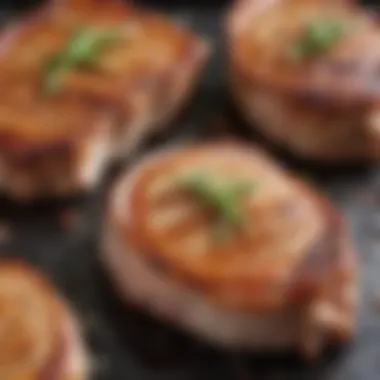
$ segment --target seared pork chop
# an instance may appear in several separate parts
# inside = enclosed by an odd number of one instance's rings
[[[152,154],[122,176],[111,193],[104,229],[102,260],[121,297],[165,321],[170,322],[213,344],[235,349],[260,350],[276,350],[298,348],[306,355],[318,355],[329,342],[345,342],[353,334],[356,305],[356,264],[352,246],[341,218],[328,201],[289,174],[258,149],[235,143],[222,143],[218,142],[178,148]]]
[[[238,108],[249,123],[271,140],[299,157],[319,161],[334,162],[365,162],[378,161],[380,157],[380,110],[379,106],[380,28],[375,18],[349,1],[311,0],[245,0],[235,2],[227,17],[227,44],[229,60],[229,74],[232,94]]]
[[[4,29],[0,39],[0,188],[13,198],[24,199],[66,195],[93,188],[99,181],[105,168],[114,160],[127,157],[136,149],[145,138],[159,131],[177,113],[192,89],[208,55],[207,44],[189,31],[174,24],[159,15],[133,8],[120,0],[101,1],[91,0],[69,0],[54,2]]]
[[[49,283],[38,272],[21,262],[6,261],[0,264],[0,316],[1,334],[0,357],[0,375],[1,379],[24,380],[49,380],[53,379],[72,380],[84,380],[88,378],[88,362],[84,347],[74,318],[71,312]]]

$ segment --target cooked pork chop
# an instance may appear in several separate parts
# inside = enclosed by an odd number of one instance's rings
[[[318,161],[361,162],[379,161],[380,157],[380,110],[379,106],[380,38],[379,24],[372,16],[348,1],[312,0],[242,0],[233,5],[227,17],[227,40],[230,69],[231,90],[237,106],[248,122],[276,143],[300,157]]]
[[[328,343],[347,341],[353,333],[356,305],[355,255],[341,217],[325,199],[291,176],[258,149],[234,143],[218,143],[182,147],[149,156],[120,178],[111,194],[105,226],[102,256],[105,266],[121,297],[167,322],[172,323],[211,343],[229,348],[253,350],[279,350],[298,347],[305,355],[318,355]]]
[[[6,28],[0,39],[0,165],[0,187],[13,197],[21,199],[66,195],[93,188],[111,161],[128,156],[148,136],[159,131],[177,113],[192,89],[208,55],[208,48],[205,42],[188,31],[155,14],[133,8],[122,1],[70,0],[55,2]]]
[[[1,379],[24,380],[46,380],[51,379],[74,380],[84,380],[88,378],[88,362],[76,323],[70,311],[51,286],[38,272],[21,262],[6,261],[0,264],[0,312],[1,334],[0,357],[0,375]]]

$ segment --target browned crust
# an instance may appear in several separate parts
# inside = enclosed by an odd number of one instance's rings
[[[51,356],[47,358],[44,366],[38,369],[38,372],[32,375],[41,380],[46,380],[54,378],[65,372],[66,357],[70,348],[65,324],[67,324],[69,316],[60,298],[57,294],[53,286],[36,270],[21,260],[9,259],[5,259],[0,264],[0,273],[10,272],[21,275],[27,279],[33,287],[37,288],[41,297],[47,298],[50,305],[50,311],[52,316],[51,321],[55,325],[54,330],[56,335],[54,339],[54,346],[51,347]]]
[[[304,305],[316,297],[326,297],[334,299],[342,296],[340,290],[348,283],[353,284],[356,282],[357,272],[356,264],[357,258],[352,242],[343,219],[336,209],[325,199],[318,197],[316,200],[324,211],[326,225],[324,233],[319,242],[305,256],[304,260],[291,277],[289,299],[298,303],[301,301]],[[345,299],[337,299],[336,302],[342,309],[350,309],[349,315],[354,315],[355,313],[352,309],[356,309],[356,299],[351,303],[347,304]],[[344,339],[346,335],[351,333],[353,329],[347,329],[342,325],[337,334],[339,338]]]
[[[168,121],[182,104],[177,104],[176,99],[188,96],[209,56],[209,49],[205,41],[188,30],[177,27],[166,19],[148,11],[133,8],[121,1],[115,0],[105,2],[93,0],[53,1],[42,8],[33,11],[27,16],[14,23],[3,31],[0,49],[0,57],[6,57],[8,47],[19,34],[27,33],[29,28],[37,25],[52,13],[70,9],[70,12],[79,12],[84,19],[94,17],[102,18],[102,11],[119,22],[127,18],[135,17],[144,24],[150,25],[154,28],[161,28],[172,31],[172,35],[177,35],[176,40],[178,44],[178,54],[170,66],[160,72],[140,70],[140,74],[124,86],[119,80],[110,86],[107,92],[94,94],[82,93],[80,88],[72,87],[68,78],[64,97],[83,104],[89,115],[93,114],[84,125],[76,129],[71,136],[50,141],[43,141],[32,144],[28,141],[24,141],[21,132],[17,136],[7,131],[0,134],[0,145],[5,147],[2,151],[13,157],[27,160],[31,157],[49,154],[57,150],[69,149],[78,143],[78,139],[85,137],[93,128],[93,121],[98,118],[97,114],[112,114],[114,122],[122,124],[133,120],[137,117],[141,117],[141,113],[158,114],[163,123],[153,123],[153,129],[146,132],[151,134]],[[180,95],[176,91],[176,87],[180,81],[184,82],[181,87],[185,93]],[[145,96],[145,108],[141,109],[139,97]],[[165,107],[176,108],[173,113],[171,109],[165,114],[161,115]],[[16,80],[30,80],[31,73],[24,73],[27,77]]]
[[[61,157],[66,156],[76,150],[92,133],[96,133],[95,130],[100,120],[104,119],[105,114],[89,119],[88,123],[84,123],[81,127],[76,129],[69,135],[60,138],[44,139],[40,139],[33,137],[32,141],[18,133],[17,135],[9,131],[0,132],[0,144],[1,154],[11,163],[20,164],[24,163],[28,165],[39,160],[43,161],[52,156]],[[111,117],[109,117],[108,125],[111,129]]]
[[[288,96],[284,93],[274,94],[270,91],[263,94],[285,110],[283,126],[276,124],[276,128],[268,128],[269,121],[260,120],[260,115],[257,119],[256,111],[249,108],[250,98],[262,93],[249,83],[246,87],[242,76],[234,75],[230,77],[231,92],[237,108],[247,122],[257,126],[265,137],[270,139],[274,144],[291,153],[314,161],[356,163],[368,163],[380,157],[380,140],[376,133],[376,124],[371,120],[377,112],[376,108],[370,109],[362,104],[353,105],[344,109],[336,107],[337,103],[330,103],[322,97],[309,95],[304,97]],[[302,130],[305,126],[304,134],[291,136],[292,131]],[[306,141],[309,146],[308,151],[296,141]],[[308,124],[313,119],[313,128],[309,129],[311,134],[308,135]],[[294,125],[294,129],[290,128]]]
[[[260,72],[248,56],[249,47],[245,37],[249,24],[254,21],[255,17],[260,17],[260,12],[268,7],[289,0],[271,0],[264,2],[256,0],[239,0],[234,3],[227,13],[226,18],[226,41],[229,52],[230,69],[237,72],[247,82],[260,88],[278,91],[286,96],[291,96],[297,99],[317,99],[317,102],[323,103],[323,107],[347,107],[353,105],[361,107],[377,105],[379,101],[378,91],[371,91],[367,88],[356,89],[349,86],[338,85],[332,81],[321,84],[316,83],[308,73],[301,70],[294,76]],[[379,24],[372,12],[367,12],[353,0],[318,0],[317,2],[321,7],[335,4],[345,10],[360,15],[378,28]],[[300,4],[310,1],[315,0],[299,0]]]
[[[294,273],[290,275],[288,283],[268,283],[268,279],[262,277],[250,279],[249,283],[240,282],[230,286],[236,286],[236,290],[242,294],[249,290],[248,304],[251,309],[253,304],[261,308],[275,308],[291,304],[304,305],[309,301],[324,292],[326,283],[334,278],[337,272],[344,270],[344,277],[352,278],[354,274],[354,261],[351,249],[342,248],[341,240],[345,241],[348,239],[342,219],[330,203],[314,193],[298,180],[289,176],[289,181],[297,181],[296,186],[300,187],[305,195],[314,199],[319,205],[325,221],[324,232],[316,246],[312,247],[309,252],[305,252],[303,263]],[[214,279],[188,272],[177,267],[163,256],[159,255],[146,245],[146,239],[132,226],[119,219],[110,208],[109,223],[123,236],[125,247],[132,247],[138,254],[143,255],[149,264],[159,271],[181,283],[185,283],[188,287],[218,298],[218,293],[225,291],[223,283],[219,283]],[[239,149],[245,149],[248,153],[256,150],[244,143],[228,142],[220,142],[209,145],[235,146]],[[258,148],[256,148],[257,155],[267,161],[271,162],[270,158]],[[112,199],[117,196],[116,192],[112,192],[109,204],[112,204]],[[342,262],[350,261],[350,265],[342,267]],[[190,155],[191,148],[185,151]],[[273,292],[278,293],[274,298]],[[240,305],[243,309],[248,306]],[[351,241],[347,244],[351,247]]]

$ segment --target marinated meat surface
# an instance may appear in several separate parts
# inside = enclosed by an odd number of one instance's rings
[[[349,1],[285,0],[269,1],[248,0],[235,2],[227,16],[227,43],[230,68],[229,74],[232,93],[237,106],[248,122],[277,144],[301,157],[314,160],[347,162],[362,161],[377,161],[380,156],[379,98],[378,81],[380,62],[380,31],[378,21],[369,13]]]
[[[0,186],[11,196],[21,199],[32,199],[38,197],[64,195],[90,189],[97,184],[105,168],[114,160],[129,156],[149,135],[156,133],[170,121],[187,99],[206,61],[208,50],[207,44],[189,31],[174,24],[159,15],[133,8],[121,1],[70,0],[54,2],[5,28],[0,38],[0,136],[1,156]],[[19,169],[19,161],[28,163]],[[41,175],[49,179],[41,182]]]
[[[341,218],[329,203],[318,194],[290,175],[258,149],[237,143],[210,143],[155,153],[136,165],[132,170],[121,177],[110,196],[104,234],[102,259],[121,297],[159,317],[189,331],[201,339],[230,348],[257,350],[273,350],[297,347],[306,355],[317,355],[329,342],[345,342],[353,334],[356,304],[355,259],[352,246]]]
[[[46,380],[51,379],[74,380],[84,380],[88,378],[88,362],[76,323],[70,311],[51,286],[38,272],[21,262],[5,261],[0,266],[0,318],[2,329],[2,334],[0,350],[0,377],[5,379],[20,380]]]

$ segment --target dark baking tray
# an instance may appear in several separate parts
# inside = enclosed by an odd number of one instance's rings
[[[97,247],[103,215],[105,195],[118,171],[117,167],[109,173],[102,188],[85,198],[21,207],[0,199],[0,248],[2,257],[21,257],[41,268],[68,298],[79,316],[87,342],[93,355],[96,370],[93,379],[100,380],[191,380],[201,379],[238,380],[253,379],[257,380],[274,379],[305,380],[319,379],[344,380],[380,380],[380,315],[377,310],[380,298],[380,170],[373,167],[328,168],[310,164],[302,164],[275,149],[271,151],[288,166],[313,182],[338,205],[346,217],[355,239],[362,269],[360,284],[361,302],[357,336],[352,344],[342,350],[330,352],[319,362],[305,364],[294,355],[278,357],[248,356],[223,353],[196,342],[166,326],[122,305],[115,296],[97,260],[98,252]],[[234,114],[227,97],[221,33],[222,15],[227,2],[209,1],[157,1],[150,4],[211,38],[216,51],[199,88],[187,110],[174,124],[170,134],[148,144],[145,151],[164,145],[200,138],[210,138],[225,131],[225,125],[232,126],[240,137],[248,138],[243,125]],[[6,18],[36,1],[20,1],[1,2],[2,14]]]

